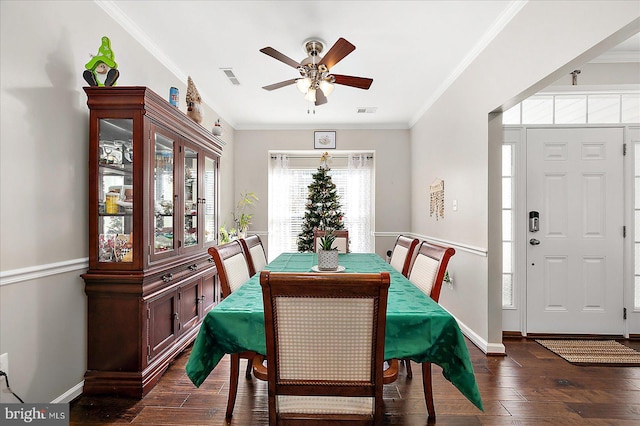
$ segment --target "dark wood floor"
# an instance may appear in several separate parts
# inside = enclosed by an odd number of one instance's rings
[[[531,340],[520,338],[504,338],[508,356],[486,356],[472,344],[468,345],[485,409],[484,414],[462,396],[442,375],[439,367],[433,366],[434,396],[438,425],[640,425],[640,367],[581,367],[572,365]],[[157,386],[142,401],[109,397],[81,397],[71,404],[70,425],[89,425],[130,423],[138,425],[226,425],[224,415],[227,401],[229,360],[226,356],[200,388],[195,388],[184,372],[189,353],[187,349],[169,368]],[[427,421],[420,373],[410,381],[401,370],[399,380],[385,387],[385,425],[425,425]],[[238,396],[233,417],[229,424],[246,426],[267,425],[266,383],[255,379],[245,380],[241,372]],[[640,340],[620,341],[640,351]],[[420,372],[420,367],[414,364],[414,373]]]

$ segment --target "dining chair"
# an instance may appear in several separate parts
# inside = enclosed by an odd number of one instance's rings
[[[227,297],[250,279],[250,266],[240,241],[234,240],[230,242],[222,245],[210,247],[207,251],[214,259],[221,288],[222,298]],[[228,400],[226,414],[227,419],[232,417],[234,407],[237,393],[240,359],[247,359],[247,368],[245,374],[247,379],[251,379],[252,361],[256,352],[246,351],[240,353],[230,354],[231,365],[230,370],[230,383]]]
[[[334,230],[333,233],[336,237],[336,238],[333,244],[333,247],[338,249],[339,253],[349,253],[348,240],[349,242],[348,230]],[[320,247],[320,239],[326,235],[326,231],[322,230],[314,229],[314,252],[317,252]]]
[[[411,264],[408,276],[408,279],[422,291],[438,303],[443,280],[449,260],[455,253],[454,248],[440,246],[423,241],[419,246]],[[431,367],[431,363],[427,362],[422,362],[423,384],[425,397],[429,418],[435,419],[435,411],[433,399]],[[409,359],[404,360],[407,370],[407,377],[412,378],[411,363]]]
[[[262,270],[267,263],[267,260],[264,248],[261,239],[258,235],[252,235],[240,240],[243,249],[249,265],[249,275],[252,276],[256,273]]]
[[[346,420],[351,424],[381,424],[383,415],[382,407],[384,350],[387,300],[390,277],[389,272],[344,274],[336,273],[294,273],[262,271],[260,277],[264,308],[267,367],[263,365],[264,356],[257,355],[253,362],[254,374],[266,376],[268,383],[269,424],[332,424]],[[341,361],[348,358],[353,362],[347,364]]]
[[[399,235],[396,240],[393,250],[390,256],[390,265],[395,269],[406,277],[407,277],[413,256],[414,251],[420,240],[414,238],[410,238],[402,235]]]

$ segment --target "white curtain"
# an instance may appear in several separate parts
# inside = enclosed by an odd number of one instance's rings
[[[308,186],[312,181],[312,176],[317,170],[320,154],[316,157],[305,154],[298,156],[294,154],[271,154],[271,163],[269,181],[269,242],[268,251],[269,262],[284,252],[297,252],[297,238],[302,229],[308,193]],[[349,155],[345,154],[334,157],[330,164],[332,180],[336,185],[344,217],[345,228],[349,230],[349,248],[351,252],[371,252],[373,248],[372,239],[372,178],[372,153]]]
[[[269,261],[273,260],[278,255],[290,246],[291,239],[298,237],[293,235],[289,223],[291,216],[290,198],[288,189],[290,185],[289,168],[289,164],[288,157],[283,154],[272,155],[271,174],[269,181],[269,221],[268,226],[269,232],[268,237],[269,257]]]
[[[372,251],[371,236],[372,201],[371,198],[372,158],[370,154],[350,154],[348,158],[347,175],[347,184],[345,188],[344,207],[345,215],[344,220],[345,224],[345,228],[349,230],[349,249],[353,252],[368,252]]]

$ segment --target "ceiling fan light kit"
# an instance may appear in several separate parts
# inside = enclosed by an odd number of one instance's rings
[[[299,70],[300,77],[265,86],[262,88],[269,91],[294,84],[301,93],[305,95],[304,99],[317,106],[327,103],[327,97],[334,91],[334,83],[368,90],[374,80],[368,78],[331,74],[330,69],[354,50],[355,46],[343,38],[339,38],[324,56],[319,57],[324,48],[323,42],[318,39],[307,39],[303,44],[308,56],[299,63],[274,49],[270,47],[265,47],[259,51]]]

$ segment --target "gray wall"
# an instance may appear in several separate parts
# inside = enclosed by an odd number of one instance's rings
[[[408,167],[410,151],[408,130],[336,130],[337,150],[371,150],[375,152],[375,212],[376,252],[382,256],[392,247],[397,233],[410,231],[410,171]],[[267,218],[268,204],[268,163],[270,150],[313,150],[313,130],[287,130],[251,131],[237,130],[236,135],[235,173],[234,178],[236,200],[241,192],[251,191],[256,192],[260,200],[255,206],[253,223],[250,231],[266,235],[268,230]],[[268,239],[263,237],[265,245]]]
[[[102,35],[109,35],[121,75],[117,85],[147,86],[167,99],[170,86],[179,87],[181,111],[185,111],[186,78],[182,80],[175,76],[92,1],[1,1],[0,6],[1,121],[0,130],[0,191],[2,198],[0,205],[0,268],[2,272],[0,291],[0,353],[9,353],[10,381],[12,390],[27,402],[50,402],[57,398],[68,399],[80,391],[86,364],[86,299],[80,274],[86,271],[88,252],[88,221],[87,208],[88,174],[88,112],[82,72],[90,54],[96,54]],[[221,208],[227,210],[232,197],[233,129],[224,123],[226,144],[221,165]],[[217,115],[206,106],[203,126],[211,128]],[[18,402],[10,393],[2,392],[0,397],[1,402]]]
[[[451,267],[456,277],[453,291],[443,290],[440,302],[461,321],[464,327],[474,335],[476,343],[490,352],[502,350],[501,264],[501,234],[499,162],[502,129],[489,114],[502,106],[508,107],[543,88],[637,32],[640,27],[639,10],[636,2],[564,2],[534,2],[529,1],[412,128],[412,231],[418,234],[450,241],[462,248],[479,248],[477,253],[460,250],[464,255],[452,259]],[[428,206],[428,199],[424,197],[425,184],[437,176],[445,180],[445,190],[448,210],[445,219],[437,221],[420,215]],[[450,211],[452,199],[458,199],[459,211]],[[576,15],[576,6],[580,11],[580,19]],[[426,180],[422,170],[428,171]]]
[[[81,74],[90,54],[96,54],[101,35],[109,35],[122,76],[117,84],[146,86],[166,97],[170,86],[177,86],[184,97],[187,79],[175,76],[93,2],[85,1],[1,1],[0,6],[0,174],[0,236],[0,267],[2,274],[0,289],[0,353],[9,353],[11,388],[27,402],[67,401],[79,393],[86,365],[86,303],[80,274],[85,270],[88,253],[87,216],[87,156],[88,113]],[[502,105],[509,106],[557,80],[586,61],[573,59],[595,46],[603,51],[617,42],[598,43],[638,17],[637,2],[579,2],[580,17],[576,17],[576,2],[531,2],[527,3],[520,13],[410,130],[382,131],[338,130],[338,149],[374,149],[376,153],[376,211],[377,252],[383,254],[396,232],[410,231],[422,236],[455,242],[458,252],[452,262],[455,278],[454,288],[443,292],[441,301],[480,342],[490,347],[500,341],[500,306],[495,305],[499,282],[489,282],[499,269],[499,234],[494,233],[491,214],[498,200],[488,165],[494,164],[495,149],[490,149],[488,114]],[[253,229],[266,232],[266,154],[269,149],[309,149],[313,131],[237,131],[224,124],[226,145],[221,165],[221,213],[230,212],[240,191],[251,190],[262,196]],[[428,185],[436,176],[445,180],[447,200],[458,199],[460,208],[455,214],[448,210],[444,221],[428,217]],[[210,128],[217,115],[206,107],[204,127]],[[2,402],[15,402],[11,394],[1,393]]]

